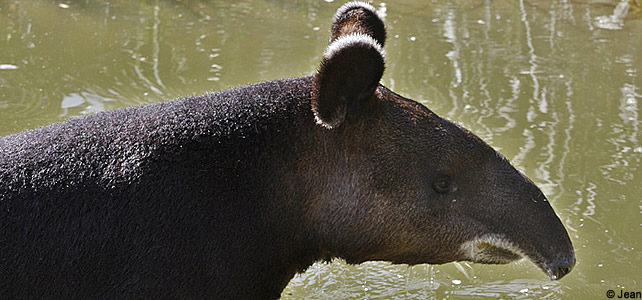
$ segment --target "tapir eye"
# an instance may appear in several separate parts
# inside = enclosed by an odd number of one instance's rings
[[[449,178],[444,176],[439,178],[435,180],[433,184],[433,188],[437,193],[444,194],[450,192],[451,182]]]

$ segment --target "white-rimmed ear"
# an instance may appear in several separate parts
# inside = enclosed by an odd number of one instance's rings
[[[315,87],[312,102],[312,109],[317,123],[329,129],[335,128],[341,125],[348,113],[357,114],[359,105],[364,101],[373,99],[374,92],[384,71],[384,54],[381,47],[374,38],[366,34],[354,33],[340,37],[329,45],[325,52],[318,72],[315,77]]]
[[[331,43],[342,36],[355,33],[359,33],[368,35],[374,38],[380,46],[385,45],[386,33],[383,21],[373,6],[364,2],[356,1],[347,3],[340,7],[334,15],[332,29]]]

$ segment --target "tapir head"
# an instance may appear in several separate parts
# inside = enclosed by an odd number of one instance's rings
[[[501,155],[469,131],[437,115],[422,105],[398,95],[378,84],[385,68],[382,47],[386,38],[383,23],[372,6],[357,1],[342,6],[335,15],[330,44],[324,54],[320,68],[316,75],[312,99],[312,109],[316,121],[326,136],[341,141],[333,145],[339,151],[328,159],[332,167],[325,166],[324,202],[316,206],[314,216],[329,256],[340,256],[352,264],[370,260],[385,260],[397,263],[443,263],[462,260],[484,263],[507,263],[523,257],[529,259],[553,279],[558,279],[570,272],[575,262],[573,247],[564,227],[544,195],[533,182],[517,170]]]

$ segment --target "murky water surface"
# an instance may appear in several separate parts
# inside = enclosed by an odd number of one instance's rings
[[[617,1],[410,1],[373,2],[385,16],[389,37],[386,47],[387,67],[383,84],[472,130],[498,149],[542,188],[571,234],[578,261],[575,270],[561,281],[551,281],[530,262],[524,261],[503,266],[456,263],[407,267],[376,262],[353,266],[337,261],[330,264],[318,264],[294,278],[283,294],[285,299],[390,298],[457,298],[465,295],[508,298],[605,298],[607,290],[642,291],[642,135],[642,19],[639,8],[617,6]],[[267,80],[312,74],[327,43],[331,18],[340,3],[331,1],[90,1],[0,0],[0,136],[95,112],[150,103]]]

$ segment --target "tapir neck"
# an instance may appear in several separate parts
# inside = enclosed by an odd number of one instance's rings
[[[367,151],[368,128],[362,123],[345,123],[343,127],[328,129],[316,124],[308,107],[304,105],[288,125],[280,128],[290,128],[275,135],[284,139],[273,138],[265,151],[270,151],[271,161],[265,163],[266,171],[271,170],[266,180],[262,182],[260,192],[268,205],[262,208],[269,211],[256,211],[258,221],[262,215],[271,216],[256,227],[269,229],[270,233],[257,238],[267,252],[257,257],[266,257],[260,268],[267,271],[259,273],[269,275],[261,279],[265,281],[264,288],[272,296],[278,296],[295,274],[303,271],[315,262],[341,256],[341,249],[337,249],[333,244],[342,228],[335,228],[326,214],[346,208],[338,206],[339,201],[355,194],[354,188],[367,179],[359,174],[358,166],[363,162],[358,158],[366,156],[361,152]],[[361,132],[363,136],[354,136],[353,132]]]
[[[222,189],[243,190],[243,197],[236,199],[238,206],[229,203],[220,210],[218,215],[230,221],[219,223],[228,225],[218,230],[225,232],[227,242],[221,243],[219,253],[229,256],[222,259],[224,265],[219,267],[221,277],[233,277],[239,280],[220,280],[224,282],[241,282],[244,286],[230,287],[228,297],[253,299],[278,298],[281,292],[296,273],[303,271],[317,260],[325,258],[318,237],[310,221],[310,215],[315,211],[304,207],[312,207],[320,192],[319,187],[314,181],[325,172],[327,152],[334,149],[334,145],[323,145],[317,135],[330,135],[329,131],[314,123],[314,119],[309,107],[309,100],[305,98],[284,99],[282,104],[290,106],[288,117],[279,120],[284,123],[262,128],[255,134],[270,137],[266,139],[246,137],[247,144],[243,145],[244,153],[238,153],[241,166],[226,175],[238,177],[232,185],[220,185]]]

